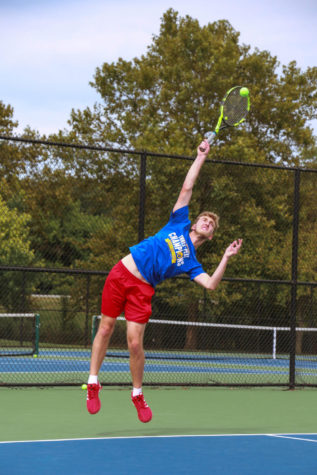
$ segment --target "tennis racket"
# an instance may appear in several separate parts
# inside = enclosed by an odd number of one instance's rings
[[[221,103],[220,110],[220,115],[215,130],[206,133],[204,138],[211,144],[221,129],[222,130],[228,127],[235,127],[241,124],[245,119],[250,109],[250,97],[248,89],[244,87],[235,86],[226,93]],[[206,148],[199,147],[200,151],[204,152]]]

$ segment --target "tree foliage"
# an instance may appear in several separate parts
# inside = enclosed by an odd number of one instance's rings
[[[222,160],[252,165],[257,163],[279,165],[316,167],[316,140],[310,123],[317,118],[317,67],[301,71],[294,61],[282,66],[276,57],[265,51],[240,43],[239,33],[225,19],[202,26],[190,16],[181,17],[171,8],[162,17],[160,29],[143,55],[130,61],[123,59],[97,67],[91,86],[100,94],[100,100],[92,109],[72,110],[69,123],[70,131],[60,131],[48,138],[55,141],[112,147],[159,153],[193,156],[197,146],[205,132],[213,128],[217,120],[220,100],[226,91],[234,85],[246,85],[251,91],[251,110],[246,122],[241,127],[221,133],[209,153],[213,163],[206,163],[195,188],[191,204],[191,219],[204,209],[212,209],[221,215],[220,228],[212,242],[199,250],[199,256],[206,271],[212,272],[229,242],[238,237],[244,237],[243,253],[231,262],[227,275],[274,279],[291,279],[291,267],[294,173],[286,170],[273,170],[220,164]],[[17,145],[0,142],[0,175],[2,191],[8,209],[30,216],[28,223],[31,247],[37,260],[51,266],[109,269],[138,239],[140,155],[133,155],[76,148],[45,147],[32,144]],[[149,235],[155,232],[167,221],[190,163],[186,160],[148,156],[146,166],[145,234]],[[303,182],[300,209],[299,278],[314,280],[317,272],[316,254],[313,250],[316,231],[315,179],[311,177]],[[18,123],[13,119],[13,109],[0,102],[0,128],[2,133],[11,135]],[[249,298],[241,291],[232,291],[231,300],[237,302]],[[198,290],[192,285],[187,294],[190,300],[198,295]],[[168,284],[162,291],[164,298],[171,299],[171,288]],[[27,129],[24,135],[34,139],[39,134]],[[219,298],[225,299],[225,286],[218,291]]]
[[[15,210],[10,210],[6,205],[0,195],[0,260],[2,264],[15,264],[18,262],[21,264],[29,264],[34,258],[34,254],[31,248],[29,236],[28,237],[29,231],[27,225],[30,220],[30,215],[19,213]]]
[[[304,73],[293,62],[281,68],[278,60],[267,51],[251,50],[251,46],[239,44],[239,33],[235,31],[228,21],[222,20],[201,27],[197,21],[188,16],[183,18],[170,8],[163,16],[159,35],[155,36],[145,55],[128,62],[121,58],[115,63],[106,63],[97,68],[92,86],[98,91],[103,101],[92,110],[73,111],[71,117],[72,130],[81,137],[88,136],[103,143],[150,150],[191,155],[201,137],[214,125],[218,114],[219,101],[226,90],[237,84],[247,85],[251,92],[252,107],[247,126],[240,130],[219,137],[220,151],[217,147],[211,152],[212,157],[231,156],[231,148],[237,143],[237,135],[241,139],[239,148],[245,144],[240,160],[267,161],[274,163],[298,164],[310,159],[310,153],[315,151],[315,142],[310,124],[311,119],[316,119],[317,93],[317,68],[309,68]]]
[[[106,63],[97,68],[92,86],[98,91],[102,100],[93,110],[72,111],[70,124],[72,129],[69,137],[101,144],[167,153],[193,155],[200,139],[216,122],[221,97],[233,84],[247,85],[251,92],[251,111],[247,121],[242,127],[220,134],[217,142],[210,152],[210,159],[225,159],[239,162],[293,165],[314,165],[313,159],[317,144],[309,122],[316,118],[316,103],[317,68],[309,68],[304,73],[293,62],[283,67],[268,51],[261,51],[239,43],[239,34],[225,19],[202,26],[189,16],[182,18],[171,8],[163,16],[159,34],[154,37],[145,54],[128,62],[121,58],[115,63]],[[221,216],[221,227],[211,254],[208,246],[199,253],[208,270],[214,268],[223,249],[230,240],[240,236],[245,237],[243,266],[239,258],[232,266],[232,272],[258,278],[290,278],[291,262],[293,200],[293,175],[287,172],[215,166],[212,170],[205,168],[195,189],[191,206],[193,216],[206,208],[215,209]],[[157,157],[147,160],[146,235],[155,232],[166,220],[175,200],[189,164],[172,160],[164,160]],[[132,164],[123,158],[115,172],[128,177]],[[75,171],[83,176],[84,170],[99,162],[86,156],[85,167]],[[128,201],[124,204],[131,215],[135,212]],[[122,230],[115,230],[117,241]],[[108,181],[110,173],[105,173],[104,182]]]

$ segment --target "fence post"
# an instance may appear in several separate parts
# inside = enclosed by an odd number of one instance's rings
[[[139,206],[139,212],[138,235],[138,243],[144,239],[145,217],[145,203],[146,181],[146,165],[147,155],[144,151],[141,155],[140,172],[140,183]]]
[[[300,180],[300,170],[296,168],[294,178],[294,192],[293,215],[293,225],[292,248],[292,276],[291,293],[290,316],[290,351],[289,374],[289,388],[294,389],[296,384],[295,377],[296,355],[296,317],[297,307],[296,303],[297,291],[297,274],[298,252],[298,237],[299,215]]]
[[[89,313],[89,309],[90,289],[90,277],[89,273],[86,277],[86,288],[85,307],[85,327],[84,344],[86,348],[88,345],[88,327]]]

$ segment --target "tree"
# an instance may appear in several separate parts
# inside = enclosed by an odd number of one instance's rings
[[[72,111],[70,123],[74,133],[111,145],[122,145],[139,149],[186,154],[192,154],[200,138],[215,122],[218,112],[219,99],[233,84],[246,84],[251,91],[252,111],[248,120],[247,133],[252,136],[257,150],[244,155],[241,159],[299,164],[300,159],[302,162],[316,144],[308,122],[316,117],[317,93],[317,68],[309,68],[303,73],[293,61],[279,72],[280,65],[276,57],[272,57],[269,52],[256,50],[250,53],[250,46],[239,44],[239,33],[225,20],[214,22],[201,27],[197,21],[188,16],[182,18],[170,8],[163,16],[159,36],[154,36],[146,54],[131,61],[120,59],[115,63],[105,63],[97,69],[92,85],[100,94],[102,101],[94,110]],[[219,138],[223,157],[237,140],[237,131]],[[212,156],[220,156],[217,147]],[[238,136],[246,137],[242,130]],[[257,149],[263,151],[258,157]]]
[[[15,209],[9,209],[0,195],[0,259],[1,265],[29,265],[34,262],[34,254],[31,248],[27,225],[30,220],[30,215],[20,213]],[[1,271],[0,276],[0,302],[4,310],[16,308],[21,299],[21,288],[19,276],[14,273],[9,279],[8,272]]]
[[[221,97],[232,85],[245,84],[251,91],[251,111],[245,124],[238,129],[230,130],[219,136],[210,153],[210,158],[249,163],[263,163],[296,166],[316,166],[316,141],[310,124],[317,116],[317,67],[301,71],[294,62],[281,66],[278,60],[267,51],[251,50],[250,45],[239,44],[239,34],[225,19],[201,27],[197,21],[188,16],[183,18],[170,8],[163,16],[159,34],[154,37],[145,54],[128,62],[122,59],[110,64],[106,63],[97,68],[92,85],[100,95],[102,101],[91,110],[72,111],[70,121],[71,131],[67,138],[97,145],[117,146],[156,152],[192,155],[200,139],[216,122]],[[221,215],[221,226],[215,242],[200,251],[200,257],[206,270],[212,271],[228,241],[239,236],[245,237],[244,253],[230,265],[230,274],[238,276],[289,279],[291,268],[293,197],[293,174],[289,172],[214,165],[208,168],[207,163],[195,189],[191,205],[192,217],[205,209],[213,209]],[[146,209],[146,235],[152,234],[166,221],[188,167],[188,162],[153,157],[147,160]],[[85,154],[85,160],[70,162],[78,176],[85,176],[88,170],[102,183],[114,177],[121,177],[122,182],[128,183],[132,172],[137,173],[136,161],[123,155],[120,161],[115,162],[110,155],[106,157],[103,167],[108,167],[105,175],[95,173],[94,168],[100,172],[100,162],[94,154]],[[123,230],[110,227],[105,235],[101,230],[99,243],[108,242],[116,257],[126,237]],[[129,190],[127,186],[124,217],[134,215],[135,211],[129,200]],[[102,246],[96,247],[91,247],[101,261],[109,260],[109,252],[102,251]],[[303,202],[301,215],[304,220],[310,203]]]
[[[30,215],[18,213],[16,210],[9,210],[1,196],[0,197],[0,262],[7,265],[14,264],[19,261],[22,264],[29,264],[34,258],[34,254],[30,247],[30,243],[27,225],[30,220]]]
[[[38,145],[15,143],[2,140],[0,143],[0,179],[4,179],[9,183],[11,192],[16,190],[19,180],[22,176],[31,175],[37,168],[37,166],[43,164],[43,155],[45,149]],[[0,99],[0,133],[5,136],[10,136],[14,135],[14,130],[18,125],[18,121],[13,119],[14,111],[12,105],[5,105]],[[28,128],[25,131],[25,135],[30,139],[40,137],[35,132]]]
[[[219,136],[210,153],[213,163],[206,163],[195,189],[191,205],[191,219],[204,209],[212,209],[221,215],[221,225],[215,240],[200,250],[199,255],[205,269],[211,273],[228,242],[240,236],[244,238],[244,251],[230,266],[229,275],[260,278],[289,279],[291,267],[293,197],[293,172],[224,165],[214,160],[228,160],[250,164],[257,163],[315,167],[317,146],[310,124],[316,117],[317,93],[317,67],[301,71],[294,62],[283,66],[267,51],[254,50],[239,42],[239,33],[225,20],[200,26],[198,21],[188,16],[183,18],[170,8],[163,16],[159,34],[154,37],[145,54],[128,62],[122,58],[112,64],[105,63],[97,68],[92,84],[102,98],[94,108],[71,112],[69,133],[64,131],[49,138],[56,141],[126,148],[137,150],[192,156],[201,138],[216,123],[220,100],[225,91],[236,84],[246,85],[251,90],[251,111],[246,122],[240,128],[227,131]],[[2,183],[10,188],[11,196],[6,200],[10,207],[33,216],[30,223],[32,244],[38,257],[53,265],[89,267],[108,270],[137,240],[140,156],[92,150],[52,147],[48,149],[36,146],[13,146],[2,143],[0,149]],[[189,165],[187,161],[148,155],[146,169],[145,236],[155,233],[167,220]],[[316,212],[312,212],[313,180],[308,181],[303,190],[305,198],[301,203],[300,226],[304,242],[312,249]],[[316,255],[302,244],[299,267],[302,274],[312,280],[316,275]],[[14,129],[13,109],[2,104],[0,108],[0,125],[7,134]],[[230,296],[238,304],[250,297],[241,291]],[[198,290],[192,289],[191,299],[199,299]],[[218,294],[225,301],[225,287],[221,287]],[[170,288],[167,284],[165,298],[170,299]],[[35,132],[25,131],[31,138],[36,136]]]

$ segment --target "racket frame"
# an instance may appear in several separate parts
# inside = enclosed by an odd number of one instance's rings
[[[240,89],[244,86],[235,86],[226,92],[226,93],[224,97],[221,102],[220,109],[220,116],[219,116],[217,124],[215,128],[215,132],[217,135],[221,129],[228,127],[235,127],[239,125],[243,122],[245,121],[247,113],[249,112],[250,108],[250,97],[249,93],[246,97],[247,99],[247,111],[244,117],[239,121],[231,125],[226,123],[226,120],[224,116],[224,108],[228,97],[234,89]],[[222,121],[225,125],[221,126]]]
[[[220,114],[214,131],[208,132],[205,134],[205,138],[210,145],[212,143],[219,132],[221,130],[228,127],[236,127],[246,120],[246,116],[250,109],[250,96],[248,93],[247,100],[247,110],[245,116],[239,121],[234,124],[230,124],[226,123],[226,119],[224,116],[224,108],[228,97],[232,92],[234,90],[238,88],[241,90],[242,86],[235,86],[226,92],[226,93],[221,102],[220,107]],[[205,151],[201,146],[200,149],[201,151]]]

